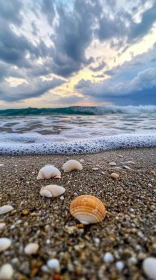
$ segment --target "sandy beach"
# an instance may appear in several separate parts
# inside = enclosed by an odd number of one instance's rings
[[[12,245],[5,251],[0,254],[0,266],[8,262],[14,267],[14,274],[12,280],[48,280],[52,279],[57,280],[86,280],[104,280],[143,280],[147,279],[142,270],[142,261],[150,256],[156,256],[155,224],[156,158],[156,148],[133,149],[108,151],[98,154],[69,156],[65,155],[0,156],[0,206],[9,204],[15,209],[7,214],[0,215],[0,223],[6,223],[5,227],[0,230],[0,237],[5,237],[12,240]],[[107,213],[103,222],[94,225],[84,226],[71,216],[69,209],[70,202],[76,197],[83,194],[94,195],[104,203]],[[68,173],[62,172],[62,179],[37,180],[38,171],[46,164],[52,164],[61,170],[62,165],[69,159],[81,160],[83,171],[75,171]],[[67,191],[60,197],[51,199],[42,197],[39,193],[41,187],[51,184],[57,184],[64,187]],[[39,251],[33,256],[27,256],[24,252],[24,247],[31,242],[39,243]],[[55,271],[47,267],[47,261],[53,258],[59,259],[60,271]],[[104,262],[104,256],[109,251],[113,257],[112,262]],[[119,179],[114,179],[110,176],[113,171],[120,175]],[[124,266],[121,271],[117,264],[120,260]],[[110,166],[109,162],[115,162],[117,166]]]

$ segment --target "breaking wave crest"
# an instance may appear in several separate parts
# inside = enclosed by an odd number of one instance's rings
[[[14,109],[0,110],[0,116],[19,116],[40,115],[53,115],[57,114],[82,115],[95,115],[116,114],[130,114],[151,113],[156,113],[156,106],[151,105],[141,106],[143,105],[137,106],[131,106],[133,105],[125,106],[116,106],[110,105],[112,106],[102,106],[104,107],[96,106],[75,106],[63,108],[32,108]]]

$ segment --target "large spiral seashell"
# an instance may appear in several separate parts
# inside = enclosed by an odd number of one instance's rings
[[[44,167],[40,169],[38,174],[37,179],[44,179],[57,178],[61,178],[61,173],[57,168],[52,165],[45,165]]]
[[[48,197],[48,198],[55,197],[62,195],[65,191],[65,188],[61,186],[55,185],[48,185],[46,186],[41,188],[40,193],[41,196]]]
[[[83,195],[76,198],[71,202],[70,207],[70,212],[72,216],[73,216],[83,224],[88,225],[88,224],[92,224],[100,222],[103,220],[106,214],[106,210],[104,204],[97,198],[93,196],[89,195]]]
[[[82,170],[83,168],[81,164],[81,163],[76,160],[69,160],[65,163],[64,163],[62,168],[64,171],[65,172],[69,172],[73,170]]]

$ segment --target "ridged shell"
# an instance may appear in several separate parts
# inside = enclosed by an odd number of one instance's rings
[[[101,222],[104,218],[106,214],[106,212],[104,204],[97,198],[93,196],[89,195],[83,195],[76,198],[71,202],[70,207],[70,212],[72,216],[73,216],[83,224],[88,225],[86,224],[91,224]]]
[[[37,179],[44,179],[57,178],[61,178],[61,172],[58,170],[60,169],[58,169],[52,165],[45,165],[44,167],[40,169],[38,174]]]
[[[5,205],[1,207],[0,208],[0,215],[7,213],[13,210],[13,207],[9,205]]]
[[[50,197],[56,197],[61,195],[65,192],[65,188],[61,186],[55,185],[48,185],[46,186],[41,188],[40,193],[41,196]]]
[[[76,160],[69,160],[65,163],[64,164],[62,168],[64,171],[65,172],[69,172],[73,170],[82,170],[83,168],[81,164],[81,163]]]

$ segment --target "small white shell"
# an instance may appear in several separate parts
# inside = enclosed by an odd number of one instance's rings
[[[2,252],[9,248],[11,244],[11,240],[7,238],[0,238],[0,252]]]
[[[39,248],[39,245],[36,243],[30,243],[28,244],[27,244],[24,250],[24,252],[28,255],[36,254]]]
[[[1,207],[0,208],[0,215],[3,214],[4,214],[13,210],[13,207],[9,205],[5,205]]]
[[[150,278],[152,280],[156,280],[156,258],[152,257],[149,257],[144,260],[142,265],[143,269],[144,272],[146,276]]]
[[[40,169],[38,174],[37,179],[44,179],[57,178],[61,178],[61,173],[57,168],[52,165],[45,165],[44,167]]]
[[[81,164],[81,163],[76,160],[69,160],[65,163],[64,163],[62,168],[64,171],[65,172],[69,172],[73,170],[82,170],[83,168]]]
[[[47,261],[47,266],[51,269],[58,272],[60,271],[60,264],[58,260],[56,259],[51,259]]]
[[[61,195],[65,192],[65,188],[61,186],[55,185],[48,185],[46,186],[41,188],[40,193],[41,196],[50,197],[56,197]]]
[[[5,223],[0,223],[0,230],[4,228],[6,225]]]
[[[9,264],[4,264],[0,269],[0,280],[8,280],[12,278],[14,270],[13,272],[13,270],[12,266]]]

